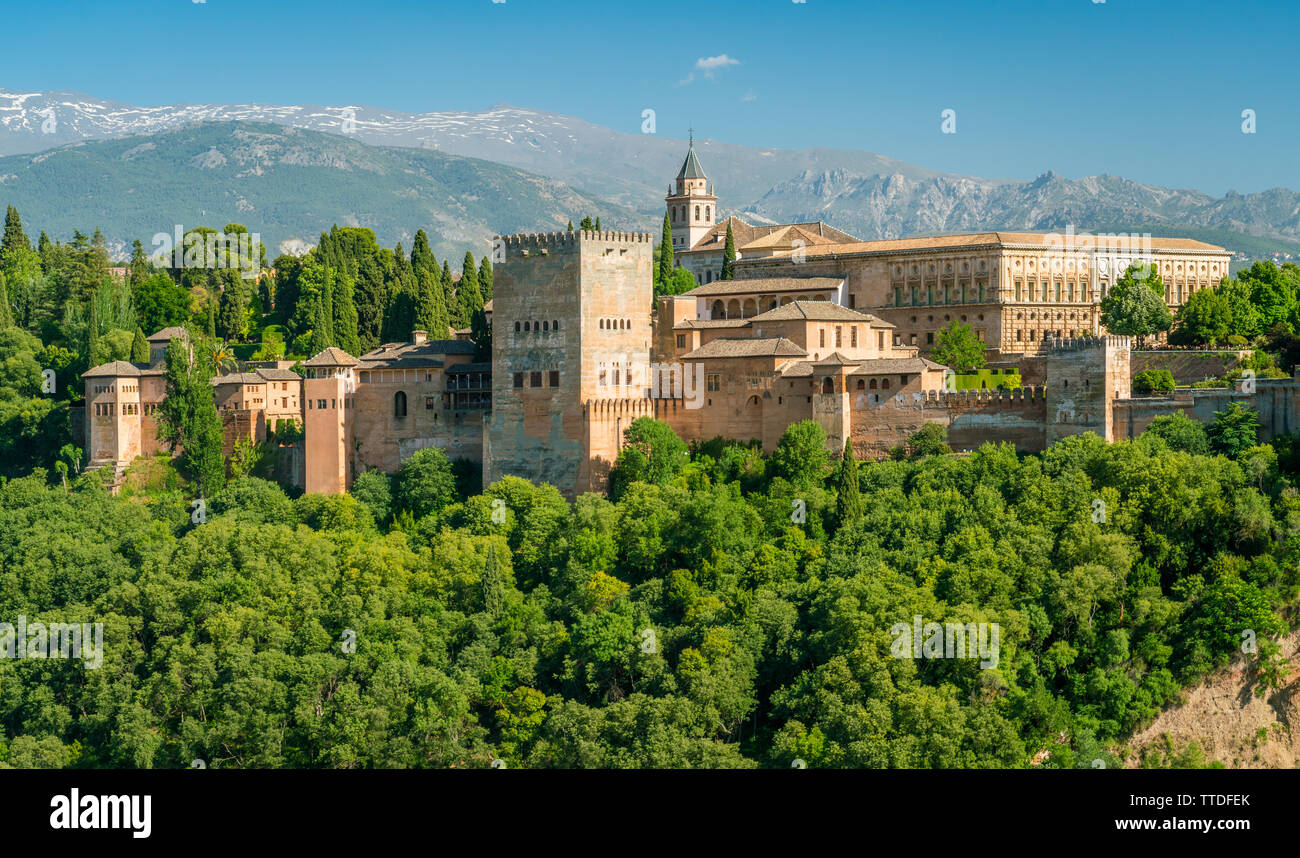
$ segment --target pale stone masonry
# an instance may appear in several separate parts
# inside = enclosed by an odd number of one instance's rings
[[[755,227],[733,217],[716,226],[681,218],[694,215],[696,207],[711,218],[717,213],[717,196],[697,197],[695,188],[711,187],[692,145],[679,178],[677,193],[666,199],[673,226],[675,263],[691,270],[702,285],[686,294],[707,300],[707,318],[751,316],[794,297],[771,289],[775,281],[808,278],[841,282],[825,299],[870,313],[896,325],[899,344],[933,349],[939,331],[954,321],[970,325],[993,357],[1042,354],[1046,340],[1101,335],[1100,302],[1132,263],[1153,264],[1166,285],[1164,299],[1174,312],[1196,291],[1214,286],[1229,275],[1230,252],[1219,246],[1189,239],[1124,234],[1050,233],[1002,231],[871,241],[861,241],[819,222]],[[714,284],[721,268],[725,223],[731,223],[737,251],[735,280]],[[682,220],[688,239],[677,245],[678,220]]]
[[[301,469],[293,472],[308,492],[341,493],[366,469],[395,472],[418,450],[433,447],[480,465],[485,485],[509,474],[555,485],[568,497],[605,487],[630,423],[643,416],[664,420],[687,442],[725,437],[773,450],[788,426],[804,419],[820,423],[835,454],[850,440],[860,458],[879,458],[929,422],[942,424],[959,452],[996,440],[1034,452],[1070,435],[1091,431],[1110,441],[1137,436],[1155,417],[1182,411],[1203,421],[1234,400],[1259,408],[1266,438],[1300,425],[1300,382],[1290,379],[1161,398],[1130,398],[1131,346],[1099,328],[1099,301],[1132,261],[1153,263],[1167,284],[1171,308],[1228,275],[1228,252],[1190,239],[1159,239],[1134,247],[1117,238],[1001,232],[864,242],[821,223],[752,226],[737,219],[717,220],[717,197],[692,146],[666,199],[678,262],[692,269],[703,284],[682,295],[653,298],[653,235],[594,231],[497,236],[491,356],[476,360],[474,344],[461,338],[430,340],[423,330],[358,357],[332,347],[304,362],[302,378],[280,363],[214,378],[214,394],[226,431],[227,454],[240,438],[263,442],[290,420],[303,425]],[[109,363],[86,372],[86,454],[92,466],[122,466],[158,450],[156,414],[164,398],[165,346],[186,331],[171,327],[151,336],[149,364]],[[926,357],[939,331],[953,320],[970,324],[993,357],[1011,358],[1044,384],[1018,390],[950,391],[947,368]],[[737,243],[736,280],[718,280],[727,225]]]

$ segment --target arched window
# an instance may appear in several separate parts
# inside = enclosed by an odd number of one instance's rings
[[[394,394],[394,416],[400,418],[407,416],[407,402],[406,393],[399,391]]]
[[[872,378],[869,383],[869,389],[874,390],[878,388],[878,379]]]
[[[858,379],[856,383],[856,390],[865,390],[865,381],[862,379]]]
[[[890,389],[890,380],[887,378],[881,380],[881,389]]]
[[[707,221],[710,217],[711,207],[707,206],[705,208],[705,220]]]
[[[558,320],[552,320],[552,330],[559,330],[560,325]]]
[[[829,395],[834,393],[834,387],[832,378],[828,377],[824,379],[821,392],[825,395]]]
[[[514,324],[514,328],[515,332],[520,332],[521,328],[521,323],[517,321]]]
[[[530,322],[525,321],[523,325],[524,331],[529,333],[530,329]]]
[[[542,328],[544,332],[549,331],[549,322],[548,322],[544,320],[542,323]]]
[[[700,220],[700,210],[699,205],[695,206],[695,211],[694,215],[696,220]]]

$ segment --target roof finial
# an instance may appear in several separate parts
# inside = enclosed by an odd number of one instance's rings
[[[693,148],[693,127],[688,129],[689,135],[689,145]]]

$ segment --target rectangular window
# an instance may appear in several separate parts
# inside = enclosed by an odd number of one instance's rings
[[[894,306],[902,306],[902,287],[894,287]]]
[[[1021,281],[1016,281],[1015,286],[1015,300],[1018,302],[1022,300],[1022,285]]]
[[[433,410],[435,407],[435,398],[432,396],[424,396],[426,410]]]
[[[926,339],[927,345],[932,345],[934,342],[934,332],[926,332]]]
[[[848,305],[850,309],[855,308],[856,304],[856,297],[854,294],[850,293],[848,297],[849,302]]]
[[[682,334],[678,334],[676,337],[676,347],[680,349],[681,348],[685,348],[686,344],[686,335]]]
[[[559,371],[553,370],[548,373],[548,377],[549,386],[553,388],[558,387],[560,383],[560,375]]]
[[[720,391],[720,374],[709,374],[707,377],[707,392],[716,392]]]
[[[825,329],[823,328],[819,330],[819,346],[824,348],[826,343],[825,333]]]
[[[523,372],[516,372],[512,374],[512,387],[515,389],[522,389],[524,385]]]
[[[835,326],[835,346],[837,349],[842,347],[842,330],[840,326]]]
[[[542,371],[534,371],[530,373],[529,387],[540,388],[542,385]]]
[[[851,347],[856,348],[858,344],[858,330],[857,326],[851,326]]]
[[[877,342],[877,348],[883,351],[885,347],[885,340],[884,342],[885,335],[884,331],[878,331]]]

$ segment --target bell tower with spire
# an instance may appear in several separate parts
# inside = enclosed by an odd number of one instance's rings
[[[666,200],[675,253],[690,249],[713,228],[716,222],[716,197],[694,149],[693,140],[693,130],[691,128],[688,152],[675,181],[675,187],[670,187]]]

